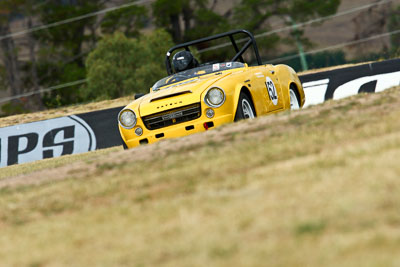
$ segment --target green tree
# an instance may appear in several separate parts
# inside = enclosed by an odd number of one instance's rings
[[[85,99],[98,99],[115,98],[130,94],[148,92],[149,88],[159,79],[166,75],[164,63],[165,53],[173,44],[171,37],[165,30],[156,30],[152,34],[143,36],[137,39],[128,38],[122,33],[116,33],[110,36],[104,37],[98,44],[95,50],[90,53],[86,62],[88,85],[81,90]]]
[[[141,5],[131,5],[126,7],[98,15],[88,16],[84,18],[21,35],[16,37],[4,38],[0,39],[0,51],[1,67],[4,71],[5,79],[4,89],[8,89],[14,97],[24,93],[83,79],[87,76],[84,63],[89,52],[95,48],[98,40],[103,33],[108,34],[120,29],[129,37],[139,36],[139,30],[148,22],[147,9]],[[97,12],[105,8],[107,4],[115,4],[113,0],[48,0],[44,1],[26,0],[1,0],[0,5],[0,36],[10,35],[14,21],[21,23],[29,30],[41,25],[47,25]],[[22,103],[19,99],[7,104],[11,106],[19,106],[20,108],[7,107],[7,111],[32,109],[33,110],[42,109],[42,100],[48,108],[82,101],[79,92],[80,85],[57,90],[44,94],[43,99],[40,93],[26,99]],[[124,3],[132,3],[132,0],[125,0]]]
[[[286,25],[291,26],[295,23],[303,22],[316,17],[330,15],[336,13],[336,12],[341,0],[309,1],[311,0],[282,0],[278,1],[274,0],[243,0],[234,8],[233,15],[233,20],[232,24],[238,27],[247,29],[255,34],[273,30],[271,23],[277,20],[283,21]],[[310,44],[306,38],[302,37],[304,31],[297,29],[290,34],[288,38],[282,39],[276,34],[266,36],[258,41],[263,49],[264,55],[273,54],[275,53],[273,49],[281,42],[294,45],[297,37],[302,43]]]
[[[91,27],[96,27],[97,17],[93,16],[87,18],[39,31],[35,33],[35,37],[38,41],[40,46],[38,57],[38,69],[39,77],[42,86],[47,87],[65,83],[82,79],[86,76],[84,64],[84,59],[89,50],[95,46],[96,42],[96,30]],[[85,0],[67,1],[53,0],[41,5],[39,11],[40,19],[43,24],[49,24],[71,18],[80,16],[97,11],[105,7],[102,0],[84,1]],[[47,107],[53,107],[75,103],[81,101],[78,91],[79,87],[75,86],[46,93],[43,99]]]
[[[265,31],[266,27],[271,28],[269,19],[273,17],[284,20],[288,25],[292,24],[291,20],[298,22],[302,22],[317,16],[326,16],[335,13],[340,3],[340,0],[311,1],[309,0],[282,0],[278,1],[274,0],[242,0],[239,5],[234,8],[234,21],[236,25],[240,26],[252,31],[256,32],[260,30]]]
[[[100,34],[109,34],[118,30],[123,31],[128,37],[139,36],[139,30],[145,25],[147,18],[147,10],[144,6],[138,5],[132,6],[123,8],[108,12],[103,16],[92,16],[45,30],[37,33],[36,37],[39,41],[42,48],[39,54],[38,70],[40,74],[41,81],[46,87],[83,79],[86,77],[85,60],[87,55],[96,47]],[[66,1],[54,0],[42,5],[40,9],[40,18],[43,23],[47,24],[92,13],[104,9],[107,2],[113,3],[111,0],[95,0],[91,1],[81,0],[74,0]],[[80,94],[80,85],[54,91],[45,95],[44,100],[47,106],[51,107],[79,102],[83,100]],[[126,3],[131,3],[132,1],[125,0]]]
[[[178,0],[174,1],[164,0],[157,0],[152,6],[156,24],[158,27],[162,27],[171,33],[175,42],[181,42],[196,39],[229,30],[241,28],[248,30],[255,34],[267,32],[273,29],[273,25],[277,20],[284,24],[292,26],[293,24],[305,21],[315,17],[331,15],[335,13],[340,3],[340,0],[313,1],[305,0],[242,0],[235,5],[225,0]],[[306,46],[311,46],[312,44],[309,40],[304,37],[304,32],[300,29],[295,29],[287,37],[283,38],[277,34],[266,36],[257,40],[262,53],[266,58],[276,54],[275,48],[282,43],[293,46],[293,47],[300,42]],[[226,48],[218,51],[210,51],[201,55],[202,61],[208,61],[216,56],[225,57],[230,53]],[[225,5],[225,13],[216,12],[218,4],[220,6]],[[198,47],[200,50],[209,46],[220,44],[220,42],[216,41],[202,47]]]
[[[140,33],[138,31],[149,23],[148,12],[147,8],[144,6],[135,5],[125,8],[116,10],[112,12],[107,13],[104,17],[101,22],[101,29],[102,33],[107,34],[111,34],[116,31],[120,31],[124,33],[128,37],[138,37]]]
[[[20,63],[18,59],[18,51],[13,37],[9,37],[0,39],[1,58],[4,65],[8,85],[10,89],[12,95],[17,95],[22,93],[22,74],[20,68]],[[11,26],[10,24],[16,13],[17,13],[22,9],[24,2],[23,0],[12,1],[10,0],[0,1],[0,36],[6,36],[11,34]]]
[[[1,59],[4,66],[5,82],[2,89],[10,89],[11,96],[17,96],[26,92],[38,90],[39,86],[36,65],[36,59],[34,51],[36,43],[31,33],[25,34],[23,42],[14,40],[17,38],[21,38],[22,36],[15,37],[11,35],[11,29],[16,21],[25,22],[28,29],[32,28],[32,17],[37,14],[37,4],[32,0],[4,0],[0,2],[0,36],[2,36],[0,41]],[[2,106],[2,110],[5,114],[20,113],[35,106],[41,107],[41,99],[39,95],[23,100],[16,99]],[[29,52],[29,61],[20,59],[20,50]]]
[[[218,1],[214,0],[212,5],[210,7],[208,0],[177,0],[173,1],[165,0],[158,0],[152,5],[153,11],[153,15],[155,18],[156,25],[165,29],[171,34],[175,42],[181,42],[199,38],[215,33],[228,28],[228,20],[222,15],[218,14],[214,11],[215,5]]]
[[[398,7],[393,10],[392,9],[392,13],[389,19],[388,28],[389,31],[394,31],[400,29],[400,6],[396,6]],[[391,52],[392,56],[400,56],[400,34],[395,34],[390,37],[391,44]]]

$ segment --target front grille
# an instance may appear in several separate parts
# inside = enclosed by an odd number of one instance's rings
[[[198,119],[201,115],[201,107],[200,103],[194,104],[166,111],[143,117],[143,121],[145,125],[148,130],[154,130],[173,125],[193,120]]]

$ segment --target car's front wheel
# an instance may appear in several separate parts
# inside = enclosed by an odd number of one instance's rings
[[[290,109],[292,110],[296,110],[300,108],[299,99],[296,89],[292,88],[294,87],[292,85],[289,90],[290,102]]]
[[[255,118],[255,113],[253,105],[251,100],[247,94],[243,92],[241,92],[239,98],[239,100],[236,113],[235,116],[235,121],[238,121],[244,119],[250,119]]]

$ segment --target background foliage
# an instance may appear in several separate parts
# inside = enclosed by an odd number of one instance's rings
[[[168,33],[163,30],[156,30],[151,34],[135,39],[128,38],[122,33],[118,32],[110,36],[106,36],[99,42],[97,47],[88,57],[86,62],[87,70],[88,86],[81,89],[85,101],[86,100],[101,98],[114,98],[129,94],[148,92],[150,87],[159,79],[165,76],[165,68],[163,59],[167,50],[173,45],[171,38]]]
[[[276,29],[276,21],[282,26],[289,26],[318,17],[335,14],[341,0],[312,1],[304,0],[237,0],[235,5],[229,5],[221,9],[222,0],[154,0],[151,5],[138,4],[37,31],[16,37],[0,39],[0,90],[8,90],[11,96],[15,96],[87,78],[88,84],[71,86],[45,93],[36,94],[32,97],[16,99],[6,104],[0,104],[4,115],[55,107],[89,101],[98,98],[115,98],[123,95],[147,91],[154,82],[165,74],[164,65],[164,54],[172,44],[195,39],[237,28],[244,28],[256,34],[264,33]],[[50,24],[68,19],[103,10],[108,7],[135,1],[95,0],[90,1],[78,0],[1,0],[0,5],[0,36],[6,36],[19,30],[12,29],[17,21],[21,29],[33,29],[37,26]],[[294,54],[286,51],[297,53],[297,44],[301,43],[307,50],[315,45],[305,37],[301,28],[286,34],[270,34],[257,39],[262,57],[265,62],[277,57]],[[317,68],[347,62],[342,50],[307,56],[308,66]],[[374,30],[395,30],[400,28],[400,6],[385,10],[385,16],[381,16],[380,26],[374,21]],[[400,36],[391,36],[391,45],[385,51],[364,55],[359,59],[399,56]],[[198,54],[201,62],[207,62],[218,57],[230,57],[228,50],[223,49]],[[360,20],[358,37],[368,33],[372,26]],[[289,64],[299,71],[299,59],[283,62]],[[212,43],[207,46],[198,47],[198,51],[220,43]],[[285,47],[283,55],[276,54],[280,47]],[[366,13],[367,22],[370,15]]]

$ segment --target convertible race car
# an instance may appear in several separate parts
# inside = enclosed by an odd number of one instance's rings
[[[174,46],[166,53],[166,67],[168,75],[154,84],[149,93],[137,99],[125,107],[118,115],[119,129],[123,142],[124,148],[130,148],[143,144],[148,144],[167,138],[174,138],[208,130],[230,122],[246,119],[250,119],[261,115],[274,113],[289,109],[297,109],[303,106],[305,97],[301,82],[293,69],[285,65],[263,65],[259,53],[254,36],[246,30],[236,30]],[[234,57],[227,61],[199,64],[192,54],[190,48],[194,47],[198,48],[204,43],[225,38],[229,38],[235,53]],[[250,66],[244,62],[245,54],[251,46],[257,66]],[[246,37],[236,41],[239,35]],[[243,47],[239,48],[238,44],[244,42]]]

